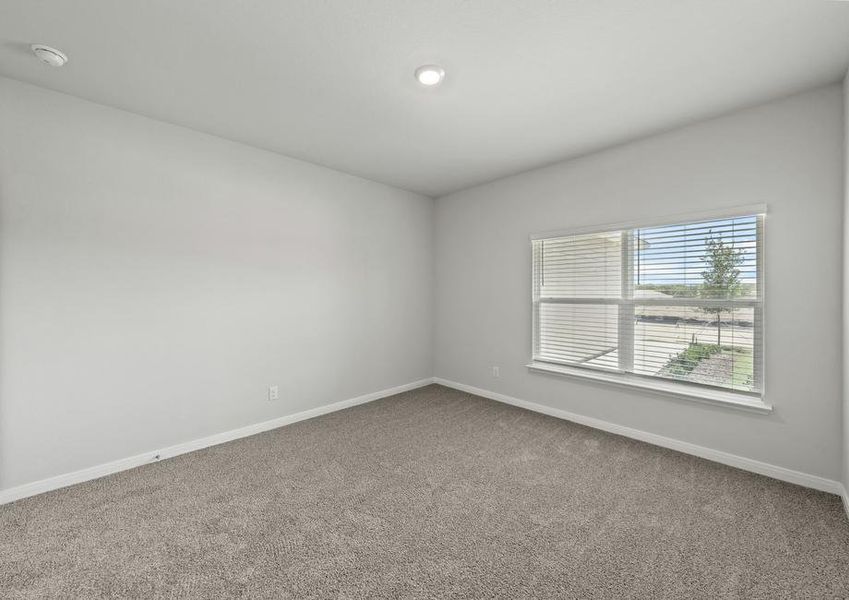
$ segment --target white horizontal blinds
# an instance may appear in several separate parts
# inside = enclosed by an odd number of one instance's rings
[[[564,304],[541,302],[539,309],[540,330],[539,335],[539,356],[550,361],[610,368],[618,368],[617,346],[618,342],[618,309],[616,305],[598,304]]]
[[[751,392],[760,389],[755,380],[755,309],[751,307],[729,307],[718,314],[721,320],[718,333],[716,323],[717,314],[707,313],[699,306],[636,306],[636,322],[634,342],[634,372],[643,375],[657,376],[740,391]]]
[[[755,361],[761,357],[760,334],[761,305],[759,278],[761,216],[731,218],[634,230],[638,245],[634,252],[635,274],[635,323],[633,372],[746,392],[759,392],[760,384],[756,377]]]
[[[537,358],[554,362],[608,368],[618,368],[617,350],[619,333],[619,317],[616,302],[621,296],[622,286],[623,260],[621,232],[600,233],[534,241],[536,255],[539,259],[539,286],[537,290]]]
[[[637,249],[635,253],[635,289],[637,298],[665,298],[669,296],[708,299],[753,298],[757,296],[757,272],[758,216],[748,216],[695,223],[636,229]],[[717,269],[711,270],[711,256],[717,257]],[[736,279],[730,277],[732,269],[737,272]]]
[[[620,296],[622,272],[621,232],[610,232],[544,240],[540,240],[542,265],[540,297],[547,298],[567,297],[572,298],[616,298]]]
[[[763,216],[749,216],[554,238],[534,241],[535,280],[534,285],[535,343],[535,360],[624,371],[643,376],[669,379],[751,393],[762,392],[762,244]]]

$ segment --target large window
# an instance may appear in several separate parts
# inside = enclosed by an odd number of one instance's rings
[[[665,381],[759,397],[763,389],[762,347],[763,309],[762,260],[763,215],[753,214],[651,227],[620,228],[608,231],[541,237],[532,240],[533,276],[534,362],[620,374],[624,381]]]

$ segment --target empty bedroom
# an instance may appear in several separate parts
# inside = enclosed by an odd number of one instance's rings
[[[849,599],[849,78],[849,0],[145,0],[0,0],[0,599],[151,599]]]

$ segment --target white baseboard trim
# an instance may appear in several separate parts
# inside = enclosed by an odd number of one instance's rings
[[[434,377],[434,383],[501,402],[605,431],[670,449],[798,485],[843,496],[844,503],[849,513],[849,504],[844,487],[840,482],[743,457],[655,434],[562,410],[468,385],[440,378]]]
[[[843,503],[847,518],[849,518],[849,488],[848,490],[845,484],[842,488],[841,496]]]
[[[411,390],[431,384],[433,379],[427,378],[410,383],[386,389],[281,417],[179,444],[83,469],[69,473],[21,485],[0,491],[0,505],[42,493],[80,483],[161,460],[234,440],[326,414]]]

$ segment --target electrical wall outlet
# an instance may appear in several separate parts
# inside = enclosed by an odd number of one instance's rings
[[[493,366],[492,369],[492,376],[495,378],[500,378],[500,367],[498,366]]]
[[[279,399],[279,387],[276,385],[268,387],[268,401],[275,401]]]

